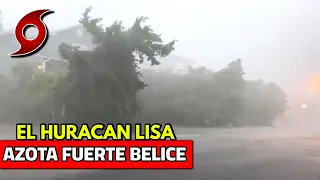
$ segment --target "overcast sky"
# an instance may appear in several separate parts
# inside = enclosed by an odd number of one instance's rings
[[[104,18],[104,23],[109,24],[116,20],[123,20],[124,25],[131,25],[137,16],[145,15],[150,18],[148,22],[156,32],[161,33],[166,41],[178,39],[175,54],[195,60],[200,63],[218,70],[232,60],[239,58],[243,58],[245,70],[250,77],[258,77],[283,83],[288,82],[297,83],[297,78],[307,76],[306,72],[315,73],[320,70],[320,57],[319,53],[320,37],[320,0],[182,0],[92,0],[88,1],[80,0],[31,0],[25,1],[21,0],[1,1],[1,8],[4,16],[3,21],[6,29],[13,28],[22,16],[33,10],[48,8],[54,10],[55,14],[48,15],[44,20],[50,30],[68,27],[77,23],[86,6],[93,6],[92,16]]]

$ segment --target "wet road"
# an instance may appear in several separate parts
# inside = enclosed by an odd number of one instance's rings
[[[202,180],[283,180],[320,180],[320,138],[311,135],[311,133],[297,133],[297,131],[277,130],[266,128],[249,128],[227,129],[186,129],[182,128],[176,130],[177,134],[180,139],[193,139],[195,144],[195,168],[192,170],[129,170],[123,171],[119,170],[91,171],[1,171],[0,175],[0,179],[7,180],[30,180],[94,180],[98,179],[121,180],[125,179],[136,180],[161,180],[165,179]]]

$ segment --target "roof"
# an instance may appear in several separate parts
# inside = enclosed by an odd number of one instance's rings
[[[60,29],[49,33],[52,35],[56,35],[58,33],[70,30],[76,28],[82,27],[82,25],[80,24],[76,24],[78,25],[74,25],[66,28]]]
[[[17,46],[17,44],[15,42],[14,33],[15,29],[14,28],[4,31],[0,32],[0,36],[6,37],[10,39],[11,39],[9,43],[15,46]],[[83,26],[80,24],[76,24],[78,25],[74,25],[66,28],[61,29],[51,32],[50,31],[50,35],[54,35],[53,36],[61,32],[63,32],[76,28]],[[38,53],[37,54],[41,53],[39,54],[42,54],[43,53],[48,56],[57,56],[52,54],[49,53],[49,54],[45,52],[46,50],[43,51]],[[37,32],[31,32],[30,36],[37,34]],[[33,31],[38,31],[35,29],[33,29]],[[29,32],[28,33],[29,35]]]
[[[80,27],[83,25],[79,24],[76,24],[78,25],[75,25],[65,28],[57,30],[50,32],[51,35],[54,35],[58,33],[66,31],[71,29]],[[13,35],[15,31],[15,28],[11,28],[11,29],[4,31],[0,32],[0,35],[12,34]]]

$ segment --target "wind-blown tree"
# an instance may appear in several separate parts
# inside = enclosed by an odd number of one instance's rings
[[[215,73],[214,80],[215,87],[212,91],[214,92],[214,97],[216,97],[215,102],[215,107],[220,107],[214,109],[216,110],[212,112],[214,121],[219,124],[227,124],[225,123],[237,124],[237,117],[241,115],[243,98],[243,91],[245,83],[243,76],[245,74],[243,70],[241,58],[237,60],[232,62],[227,65],[227,67]]]
[[[252,81],[244,80],[243,75],[244,74],[240,60],[236,60],[231,62],[224,68],[216,72],[213,72],[203,67],[195,68],[189,68],[188,74],[178,74],[167,72],[160,72],[149,70],[142,71],[144,80],[148,83],[148,87],[141,91],[138,95],[142,108],[141,112],[137,118],[137,122],[143,120],[147,122],[173,123],[174,124],[188,126],[210,126],[214,127],[225,126],[231,124],[235,126],[244,126],[248,125],[267,126],[272,125],[273,120],[278,116],[282,115],[286,111],[287,105],[285,93],[274,83],[265,83],[262,81]]]
[[[55,98],[54,100],[53,94],[55,91],[58,84],[64,79],[64,75],[59,73],[46,73],[42,72],[37,69],[35,64],[31,63],[19,63],[12,68],[13,73],[13,77],[7,80],[0,77],[0,83],[6,85],[2,87],[0,93],[0,107],[2,111],[1,116],[4,120],[8,120],[12,122],[50,122],[52,118],[52,112]]]
[[[27,118],[23,116],[27,113],[26,112],[30,110],[33,105],[33,98],[32,100],[27,92],[27,87],[32,78],[34,67],[31,63],[22,62],[17,64],[11,69],[12,71],[12,77],[9,79],[13,80],[10,82],[11,86],[10,89],[6,95],[2,100],[2,107],[1,105],[2,112],[1,116],[6,120],[12,121],[15,122],[23,119],[20,118]]]
[[[242,75],[244,74],[242,69],[241,60],[237,60],[231,62],[227,67],[217,72],[213,72],[203,67],[195,68],[189,68],[189,72],[187,74],[183,75],[165,72],[143,71],[145,81],[150,85],[138,95],[142,105],[142,111],[140,119],[156,122],[171,123],[183,125],[196,126],[210,125],[213,126],[223,126],[234,122],[237,116],[241,115],[244,81]]]
[[[259,126],[272,125],[275,118],[280,117],[285,113],[288,108],[287,98],[285,92],[277,85],[273,83],[266,83],[261,80],[256,80],[254,81],[248,81],[245,88],[244,93],[244,98],[242,119],[240,120],[243,125],[254,125]]]
[[[93,37],[93,42],[95,46],[94,50],[90,51],[81,51],[66,44],[61,44],[59,49],[62,56],[69,61],[69,72],[67,76],[67,81],[65,85],[68,89],[64,98],[62,98],[66,110],[65,115],[66,120],[77,122],[110,122],[123,123],[128,122],[134,117],[138,107],[136,98],[136,94],[141,90],[145,88],[146,84],[141,79],[141,74],[138,68],[138,64],[148,60],[153,65],[159,65],[158,57],[165,57],[171,53],[174,49],[175,40],[164,45],[160,35],[155,33],[150,26],[145,26],[141,25],[148,19],[144,17],[137,18],[133,25],[129,28],[124,28],[121,22],[114,22],[111,26],[104,28],[100,24],[101,18],[92,19],[88,16],[92,8],[87,8],[80,22]]]
[[[3,113],[1,112],[3,112],[3,108],[5,105],[5,100],[9,92],[11,87],[11,83],[9,79],[5,76],[1,74],[0,75],[0,117]]]

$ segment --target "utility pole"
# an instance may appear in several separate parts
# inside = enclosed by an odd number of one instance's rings
[[[55,112],[56,111],[52,110],[52,121],[54,124],[55,120]]]

